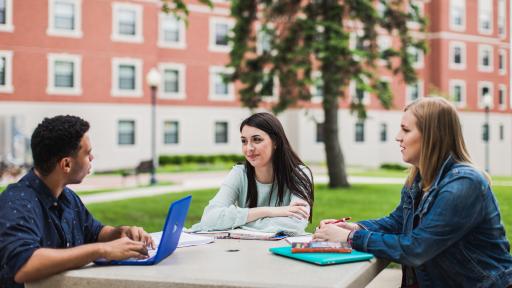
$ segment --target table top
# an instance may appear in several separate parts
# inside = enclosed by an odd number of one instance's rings
[[[172,254],[157,265],[147,266],[98,266],[90,264],[82,268],[65,272],[40,281],[26,284],[27,288],[62,287],[106,287],[110,288],[125,287],[253,287],[364,287],[389,263],[385,260],[375,259],[360,262],[323,266],[303,262],[272,254],[268,249],[272,247],[288,246],[286,241],[270,241],[217,239],[215,243],[190,247],[179,248]]]

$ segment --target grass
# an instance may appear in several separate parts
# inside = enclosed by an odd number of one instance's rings
[[[351,216],[354,221],[384,216],[393,210],[400,200],[400,185],[371,185],[357,184],[348,189],[338,189],[330,190],[321,185],[317,186],[315,196],[315,202],[313,214],[313,222],[308,226],[307,231],[311,232],[321,219]],[[88,205],[89,210],[99,220],[106,224],[113,225],[135,225],[144,227],[148,231],[152,232],[161,230],[167,211],[169,203],[192,193],[193,199],[186,222],[187,228],[193,224],[199,222],[204,208],[217,191],[216,189],[195,191],[191,193],[180,193],[103,203],[92,204]],[[505,224],[508,238],[512,243],[512,195],[510,187],[497,186],[494,190],[499,202],[502,215],[502,220]]]
[[[135,187],[123,188],[112,188],[98,189],[79,191],[75,191],[77,194],[82,195],[88,195],[101,193],[114,192],[122,192],[137,189],[151,187],[151,185],[147,184],[145,185],[140,185]],[[171,185],[174,183],[170,181],[160,181],[156,183],[157,188],[159,186],[164,186]]]

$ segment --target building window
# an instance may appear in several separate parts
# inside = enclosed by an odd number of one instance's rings
[[[450,42],[449,57],[449,68],[457,70],[461,70],[465,69],[466,65],[466,47],[464,43],[460,42]]]
[[[355,81],[351,81],[351,98],[353,103],[367,105],[370,103],[370,99],[369,94],[367,91],[365,91],[363,87],[360,86],[363,84],[359,84]]]
[[[177,121],[165,121],[164,124],[164,144],[178,144],[179,142],[179,122]]]
[[[463,31],[465,30],[466,10],[466,6],[465,4],[466,0],[450,0],[450,27],[452,30],[459,31]]]
[[[499,62],[498,60],[499,67],[498,65],[500,75],[502,75],[506,74],[506,67],[507,63],[506,50],[500,49],[499,52]]]
[[[506,15],[507,11],[506,8],[506,4],[505,0],[498,0],[498,32],[500,36],[505,37],[506,35]]]
[[[122,120],[118,121],[118,145],[135,145],[135,121],[131,120]]]
[[[322,77],[322,73],[319,71],[313,71],[312,74],[313,85],[310,88],[310,92],[312,96],[312,100],[314,101],[318,101],[318,102],[322,101],[324,94],[323,96],[324,85]]]
[[[263,98],[268,100],[272,99],[276,99],[277,98],[277,94],[276,87],[277,77],[273,77],[268,73],[264,73],[261,85],[261,94]]]
[[[12,0],[0,0],[0,32],[11,32],[14,30],[12,18],[12,11],[13,9]]]
[[[419,80],[415,83],[413,83],[409,85],[407,85],[406,89],[407,99],[407,103],[413,102],[414,101],[422,97],[423,97],[423,82]]]
[[[492,25],[493,15],[493,5],[492,0],[478,0],[478,31],[483,34],[492,34],[492,29],[493,29]]]
[[[316,123],[316,143],[323,143],[324,141],[324,123]]]
[[[162,75],[162,85],[160,89],[160,98],[186,99],[185,86],[185,65],[181,64],[171,63],[164,63],[159,65]]]
[[[50,0],[49,5],[49,21],[47,33],[49,35],[57,36],[74,37],[82,37],[81,24],[81,0]]]
[[[215,122],[215,143],[218,144],[223,144],[228,143],[228,123],[226,122]]]
[[[499,129],[499,137],[500,141],[503,141],[504,139],[504,125],[502,124],[500,124]]]
[[[478,57],[479,61],[478,70],[482,72],[492,72],[493,70],[493,50],[492,46],[486,45],[479,45],[478,48]]]
[[[493,83],[492,82],[484,81],[479,81],[478,84],[478,104],[479,108],[485,108],[484,105],[484,96],[488,94],[493,99]],[[492,100],[489,108],[493,108],[493,106],[494,100],[493,100]]]
[[[507,93],[506,89],[506,85],[501,84],[499,85],[498,96],[498,100],[500,109],[504,110],[507,107],[506,102],[507,97],[506,95]]]
[[[466,84],[464,80],[450,80],[449,82],[450,90],[450,94],[452,101],[457,107],[461,108],[465,107],[466,103]]]
[[[12,55],[13,55],[12,51],[10,51],[0,50],[0,93],[13,93],[12,78]]]
[[[269,26],[271,25],[267,25],[262,27],[258,30],[257,39],[257,52],[258,54],[262,54],[265,52],[269,53],[272,47],[271,45],[273,29]]]
[[[224,67],[218,66],[214,67],[210,67],[210,94],[209,96],[210,100],[224,100],[231,101],[235,99],[233,83],[228,80],[229,76],[233,71]]]
[[[211,18],[209,23],[210,27],[210,33],[209,50],[216,52],[229,52],[231,49],[229,38],[230,32],[234,24],[233,20],[224,18]]]
[[[175,16],[171,14],[164,13],[160,13],[159,18],[159,32],[159,46],[169,48],[186,48],[186,40],[185,25],[184,21],[179,19]]]
[[[408,53],[411,60],[412,65],[415,69],[419,69],[424,67],[424,55],[423,51],[415,47],[409,47],[408,49]]]
[[[143,29],[143,18],[142,14],[143,10],[142,6],[134,4],[122,3],[114,3],[113,8],[112,39],[113,41],[132,42],[143,42],[143,37],[142,33]]]
[[[81,56],[77,55],[63,54],[48,54],[48,81],[47,94],[55,94],[78,95],[82,94],[81,85]]]
[[[355,142],[364,142],[365,140],[365,124],[363,121],[359,121],[355,123]]]
[[[489,128],[489,124],[483,124],[482,127],[482,138],[483,142],[488,142],[490,139]]]
[[[380,126],[380,142],[386,142],[387,140],[387,124],[385,123],[381,123]]]
[[[112,58],[112,89],[111,94],[114,96],[139,97],[143,97],[142,88],[142,81],[141,77],[142,71],[142,61],[138,59],[126,58]]]

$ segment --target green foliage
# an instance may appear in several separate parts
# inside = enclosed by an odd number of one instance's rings
[[[380,166],[381,169],[394,170],[400,171],[404,171],[408,169],[408,167],[403,165],[399,163],[382,163]]]
[[[389,70],[396,74],[401,74],[408,83],[416,80],[410,47],[426,51],[425,41],[410,36],[407,22],[418,22],[421,31],[425,30],[426,20],[420,16],[418,7],[410,1],[379,1],[383,11],[378,13],[372,0],[358,0],[338,1],[330,0],[310,1],[288,0],[275,1],[233,0],[231,12],[236,21],[234,32],[230,66],[236,70],[232,78],[244,83],[240,93],[243,104],[250,108],[257,108],[262,99],[261,87],[265,77],[278,77],[280,85],[279,101],[273,108],[277,113],[300,101],[310,99],[309,86],[313,83],[312,72],[316,70],[322,71],[324,105],[338,105],[328,98],[345,97],[343,92],[351,80],[355,80],[358,86],[368,92],[376,93],[384,107],[389,108],[392,102],[392,95],[388,85],[383,84],[377,72],[376,60],[381,59],[385,61]],[[383,28],[389,35],[396,36],[400,43],[399,48],[380,52],[377,44],[378,30]],[[260,53],[256,48],[257,32],[254,27],[256,22],[260,23],[267,38],[269,48]],[[351,109],[356,112],[361,119],[366,117],[364,104],[355,100],[351,105]],[[350,33],[359,31],[358,44],[355,48],[350,46]],[[360,28],[354,29],[349,21]]]

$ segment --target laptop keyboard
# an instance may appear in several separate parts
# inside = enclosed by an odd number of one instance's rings
[[[162,232],[154,232],[156,233],[151,233],[151,235],[155,245],[155,249],[153,249],[150,247],[148,247],[148,252],[149,258],[144,259],[130,258],[129,258],[125,260],[140,262],[144,262],[149,260],[155,256],[158,250],[159,245],[161,240],[162,234]]]

